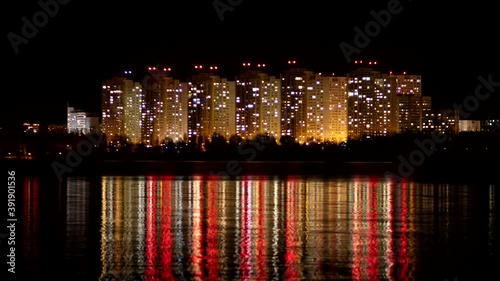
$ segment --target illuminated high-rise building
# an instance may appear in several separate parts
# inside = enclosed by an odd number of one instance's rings
[[[436,119],[434,110],[432,109],[431,98],[430,96],[422,96],[423,111],[422,116],[422,132],[426,133],[430,133],[436,129]]]
[[[236,125],[236,134],[247,139],[252,138],[260,134],[265,134],[277,138],[281,135],[280,126],[280,102],[281,84],[280,79],[255,70],[250,70],[239,74],[236,78],[236,113],[235,117]]]
[[[293,136],[298,142],[303,143],[306,141],[307,131],[306,123],[307,118],[306,93],[308,85],[315,82],[315,76],[313,72],[300,68],[293,68],[286,71],[281,74],[281,136]]]
[[[125,77],[115,77],[111,79],[104,81],[102,88],[102,133],[106,135],[109,141],[114,142],[124,138],[131,143],[140,143],[141,139],[141,115],[143,106],[143,96],[141,84],[133,81]]]
[[[163,103],[164,107],[163,112],[163,125],[162,134],[164,134],[165,138],[169,139],[175,142],[182,141],[187,141],[187,119],[188,108],[187,89],[187,83],[182,83],[178,80],[174,80],[169,77],[164,79],[166,86],[165,98]]]
[[[299,135],[299,142],[303,142],[304,138],[306,142],[322,142],[328,139],[330,134],[330,113],[331,95],[333,83],[333,77],[323,76],[316,74],[313,79],[307,81],[304,104],[306,108],[306,132],[305,137]]]
[[[403,74],[394,74],[393,75],[391,71],[390,77],[395,79],[396,85],[395,90],[397,95],[403,95],[408,96],[406,95],[422,96],[422,80],[421,75],[410,75],[405,73]]]
[[[383,136],[397,132],[397,120],[394,113],[395,91],[391,89],[391,84],[394,85],[389,77],[371,68],[365,68],[361,67],[348,73],[348,137],[354,139],[359,139],[364,137]]]
[[[213,119],[211,115],[213,104],[211,97],[211,93],[213,92],[213,84],[218,80],[217,76],[205,74],[206,75],[195,75],[191,77],[190,81],[187,82],[188,86],[188,138],[189,142],[194,142],[203,141],[203,138],[209,138],[211,135],[211,129],[213,126]]]
[[[214,84],[213,93],[213,100],[214,108],[213,116],[214,120],[213,121],[214,125],[212,135],[215,134],[221,135],[228,139],[232,135],[236,134],[235,125],[235,81],[229,81],[224,78],[219,79],[221,80]]]
[[[398,131],[400,133],[407,131],[414,132],[428,131],[434,129],[432,109],[431,106],[431,96],[402,95],[398,95],[396,107],[397,109]]]
[[[189,142],[197,142],[205,139],[209,139],[214,135],[220,135],[227,138],[236,133],[235,116],[235,81],[229,81],[225,78],[209,73],[199,73],[191,77],[187,84],[188,100],[188,112],[187,131]]]
[[[187,84],[175,79],[170,76],[171,68],[155,67],[149,66],[147,70],[149,74],[142,81],[144,96],[144,102],[142,106],[142,115],[141,119],[142,129],[142,142],[147,146],[157,146],[166,141],[179,141],[184,140],[187,132]]]
[[[269,76],[267,81],[264,80],[261,99],[260,110],[260,133],[267,135],[272,136],[277,139],[281,136],[281,80],[277,77]]]
[[[147,70],[149,74],[141,81],[143,89],[144,104],[142,105],[141,120],[142,129],[141,136],[142,142],[147,146],[156,146],[167,137],[166,136],[164,121],[164,102],[166,101],[167,89],[175,86],[172,78],[168,76],[170,73],[170,69],[157,67],[148,66]]]
[[[347,77],[325,76],[317,73],[314,80],[311,80],[307,86],[306,97],[307,116],[306,125],[307,130],[306,139],[307,142],[323,142],[328,141],[338,143],[347,140]]]
[[[335,143],[340,143],[346,141],[348,138],[348,114],[347,101],[348,97],[347,90],[347,86],[348,82],[347,77],[336,77],[334,76],[330,85],[330,102],[329,106],[330,110],[329,131],[330,129],[327,139]]]
[[[420,75],[409,75],[405,74],[394,75],[390,74],[391,83],[395,85],[396,97],[396,101],[394,105],[393,115],[397,120],[397,131],[401,133],[406,131],[419,132],[425,131],[425,133],[434,129],[431,96],[422,96],[422,79]]]

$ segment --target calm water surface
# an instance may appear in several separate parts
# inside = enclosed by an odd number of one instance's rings
[[[43,178],[33,177],[24,179],[22,190],[23,210],[22,226],[23,240],[23,270],[27,280],[41,280],[48,276],[62,280],[360,280],[454,280],[493,280],[483,278],[499,267],[498,186],[485,184],[390,183],[381,178],[357,177],[333,179],[292,177],[242,177],[235,179],[191,177],[142,177],[107,176],[94,178],[72,177],[61,183],[45,183]]]

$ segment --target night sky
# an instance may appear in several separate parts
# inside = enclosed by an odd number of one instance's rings
[[[281,1],[231,1],[237,4],[231,12],[225,12],[221,23],[211,1],[106,1],[107,4],[73,0],[64,5],[60,4],[57,13],[25,44],[19,45],[19,51],[16,55],[7,35],[10,31],[22,36],[22,17],[33,18],[33,14],[42,9],[35,1],[7,1],[2,9],[4,57],[1,64],[4,75],[4,81],[0,127],[15,128],[26,122],[38,122],[43,126],[52,123],[66,123],[66,102],[85,110],[98,112],[100,108],[100,88],[102,81],[126,69],[133,70],[139,81],[145,74],[141,72],[147,64],[173,67],[172,76],[183,81],[192,73],[194,64],[218,65],[222,76],[233,79],[243,61],[267,62],[270,74],[277,75],[286,68],[287,59],[295,59],[302,66],[314,71],[344,75],[350,68],[339,46],[342,41],[354,45],[355,26],[363,28],[373,18],[369,11],[385,9],[390,1]],[[456,1],[451,4],[440,4],[403,0],[399,4],[404,8],[401,12],[392,16],[390,21],[356,57],[364,59],[378,59],[382,71],[405,71],[423,76],[423,94],[432,96],[435,108],[450,106],[473,94],[480,74],[486,77],[491,73],[494,81],[500,81],[498,31],[497,10],[492,2],[480,0],[467,5]],[[472,117],[482,118],[500,111],[500,86]]]

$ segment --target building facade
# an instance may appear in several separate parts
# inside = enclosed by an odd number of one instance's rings
[[[307,138],[307,89],[315,80],[315,74],[311,71],[301,68],[293,68],[286,71],[281,74],[281,136],[292,136],[300,143],[306,142]]]
[[[459,120],[459,131],[462,132],[480,132],[481,130],[481,120]]]
[[[90,113],[81,110],[77,110],[73,107],[67,106],[67,123],[66,127],[68,133],[81,134],[87,134],[97,132],[100,130],[99,122],[99,118]]]
[[[254,71],[250,70],[239,74],[236,77],[235,117],[236,133],[244,139],[250,139],[260,134],[270,135],[276,138],[280,137],[280,116],[281,112],[280,103],[281,84],[280,79],[266,74],[259,71]]]
[[[124,77],[115,77],[111,79],[104,81],[102,88],[102,126],[101,130],[106,136],[108,141],[113,142],[121,142],[125,141],[136,144],[141,142],[141,138],[142,134],[141,129],[142,110],[144,107],[144,102],[141,84],[128,79]]]
[[[390,75],[391,83],[395,85],[396,97],[396,101],[394,105],[394,115],[397,120],[397,132],[401,133],[406,132],[427,132],[431,131],[435,128],[433,118],[432,105],[431,96],[422,96],[422,80],[421,75],[414,75],[401,74],[397,75]]]
[[[220,135],[227,138],[236,133],[236,85],[235,81],[229,81],[225,78],[209,73],[199,73],[191,77],[187,84],[188,107],[187,132],[189,142],[202,142],[206,139],[210,140],[213,135]]]
[[[394,105],[396,101],[395,91],[390,88],[394,86],[389,76],[381,73],[371,68],[359,68],[348,73],[348,138],[353,139],[369,138],[375,136],[385,136],[397,132],[397,123]]]
[[[332,77],[330,88],[330,102],[329,107],[330,111],[329,130],[329,134],[327,138],[330,141],[338,144],[344,142],[348,139],[348,109],[347,105],[348,98],[347,87],[348,81],[347,77]]]

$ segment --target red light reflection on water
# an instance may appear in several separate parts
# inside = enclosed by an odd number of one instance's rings
[[[362,204],[362,182],[355,181],[354,185],[352,187],[354,194],[353,210],[352,217],[352,227],[351,231],[352,239],[351,245],[352,255],[352,280],[363,280],[363,274],[363,248],[364,234],[362,228],[363,217]]]
[[[408,239],[407,234],[408,230],[407,221],[408,210],[407,205],[407,185],[403,184],[401,188],[401,198],[397,197],[395,198],[401,202],[401,213],[397,209],[397,204],[393,204],[393,197],[391,194],[391,187],[388,188],[389,192],[386,196],[381,196],[385,187],[373,179],[368,182],[355,182],[353,188],[354,199],[353,197],[352,227],[351,231],[352,235],[351,252],[352,250],[352,280],[380,280],[381,276],[385,274],[387,279],[396,280],[408,280]],[[401,216],[401,228],[397,229],[392,222],[394,216]],[[387,220],[389,224],[387,227],[388,233],[378,224],[380,220],[382,221]],[[396,240],[395,233],[401,233],[401,238]],[[400,241],[400,246],[394,244],[396,241]],[[380,260],[384,260],[384,264],[380,264]]]
[[[287,194],[288,196],[286,200],[286,209],[285,218],[286,222],[285,235],[286,250],[285,257],[285,280],[300,280],[300,274],[297,266],[299,262],[300,257],[297,252],[299,245],[296,235],[297,235],[297,183],[295,180],[291,180],[288,185],[289,189]]]
[[[262,179],[257,182],[257,190],[258,190],[256,198],[258,208],[256,209],[257,213],[257,225],[256,223],[257,231],[257,257],[256,255],[257,263],[257,275],[256,280],[267,280],[267,266],[266,268],[267,260],[266,223],[265,224],[266,204],[266,200],[265,183]]]
[[[32,179],[26,177],[23,182],[24,192],[23,200],[24,202],[23,218],[24,230],[24,242],[25,244],[23,248],[24,252],[23,255],[25,260],[35,260],[39,259],[39,245],[38,241],[39,231],[39,179],[36,177]]]
[[[399,254],[398,261],[401,267],[401,271],[398,277],[398,280],[409,280],[408,277],[409,258],[408,253],[408,238],[407,234],[408,232],[407,217],[408,213],[407,198],[407,183],[402,183],[401,200],[401,245]]]
[[[145,275],[145,280],[155,280],[158,273],[157,258],[156,221],[157,214],[156,211],[156,202],[157,198],[156,191],[156,178],[148,177],[146,188],[146,203],[146,240],[145,251],[146,263],[144,275]]]
[[[269,181],[265,179],[245,179],[238,187],[239,198],[235,207],[237,214],[236,244],[228,243],[226,249],[225,237],[235,233],[225,233],[232,226],[230,221],[225,221],[230,227],[221,226],[220,221],[228,213],[221,201],[225,197],[219,193],[220,181],[213,180],[207,181],[199,180],[189,181],[189,196],[184,197],[191,202],[180,211],[172,201],[175,194],[173,190],[175,179],[163,177],[159,183],[156,178],[150,177],[146,181],[145,218],[140,224],[145,226],[145,253],[144,280],[173,280],[177,260],[175,248],[182,247],[183,253],[189,253],[185,260],[190,280],[217,280],[228,271],[223,260],[238,259],[233,264],[239,271],[238,280],[268,280],[271,275],[283,274],[281,280],[297,280],[309,274],[331,274],[332,270],[322,270],[318,264],[302,263],[318,256],[303,249],[309,245],[303,237],[308,235],[321,237],[317,243],[323,243],[323,236],[313,231],[337,231],[334,224],[317,225],[317,219],[325,215],[306,214],[306,210],[318,212],[327,211],[316,207],[325,197],[317,191],[319,196],[308,197],[308,190],[299,179],[288,179],[277,199],[268,193]],[[345,252],[332,259],[318,260],[328,266],[340,266],[343,254],[350,255],[352,280],[408,280],[409,254],[407,184],[393,188],[400,196],[392,196],[392,186],[386,187],[376,179],[364,180],[358,179],[350,187],[343,206],[348,216],[350,227],[342,229],[343,233],[351,236],[350,243],[337,250]],[[179,246],[174,242],[175,236],[173,225],[176,213],[182,216],[184,234],[188,243]],[[267,219],[270,212],[279,206],[274,230]],[[270,242],[268,234],[280,230],[277,241]],[[392,224],[393,218],[400,218],[401,224]],[[116,213],[115,223],[121,224],[117,218],[124,217]],[[313,244],[320,250],[322,244]],[[226,254],[230,246],[232,255]],[[38,187],[33,186],[33,195]],[[271,259],[274,265],[268,265]]]
[[[192,186],[193,193],[192,224],[193,222],[192,229],[193,233],[192,233],[191,256],[190,255],[191,263],[191,269],[193,276],[193,280],[204,280],[203,263],[203,207],[203,189],[200,181],[193,181]]]
[[[162,181],[162,202],[161,206],[162,210],[162,230],[160,252],[161,250],[161,262],[162,266],[161,273],[161,280],[174,280],[172,273],[172,226],[172,202],[171,197],[172,180],[164,179]]]
[[[369,202],[368,204],[369,208],[368,213],[369,237],[368,254],[367,258],[368,264],[368,268],[367,268],[369,280],[379,280],[379,278],[377,277],[379,265],[378,260],[379,255],[378,250],[378,244],[379,240],[378,235],[379,234],[377,226],[378,221],[377,204],[377,183],[370,183],[369,187],[370,191]]]
[[[219,264],[218,241],[218,199],[217,182],[210,181],[208,182],[207,207],[208,218],[207,235],[207,246],[205,259],[207,268],[207,280],[219,280]]]
[[[244,181],[242,184],[242,194],[241,215],[242,219],[240,232],[242,236],[240,240],[240,258],[241,280],[250,280],[252,277],[252,259],[251,255],[252,243],[252,221],[251,188],[250,181]]]

